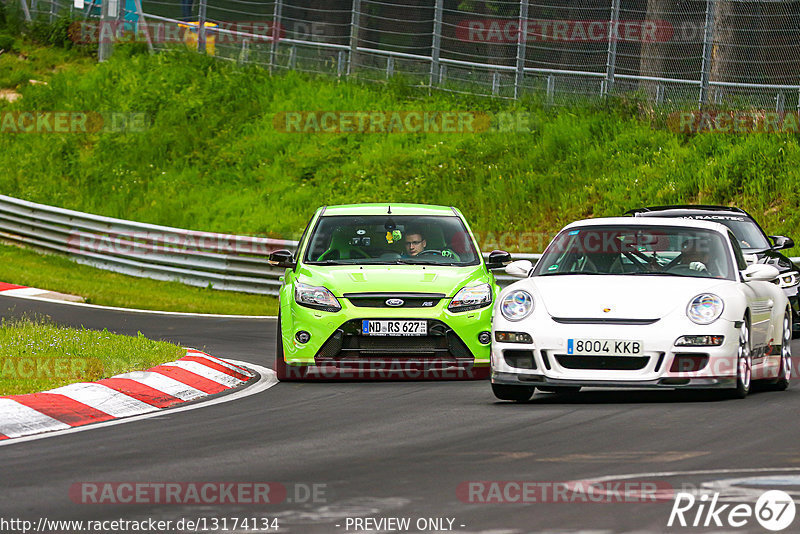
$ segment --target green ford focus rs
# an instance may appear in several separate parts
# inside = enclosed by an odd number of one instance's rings
[[[277,339],[276,372],[280,380],[381,378],[388,379],[448,379],[485,378],[489,373],[491,312],[498,288],[490,269],[502,267],[511,260],[507,252],[494,251],[485,262],[462,214],[453,207],[402,204],[367,204],[322,207],[314,214],[299,243],[296,255],[286,250],[272,252],[270,262],[286,269],[281,287]]]

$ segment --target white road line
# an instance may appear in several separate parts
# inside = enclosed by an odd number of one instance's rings
[[[245,382],[232,376],[216,370],[197,362],[189,361],[182,361],[177,361],[163,364],[160,366],[167,367],[177,367],[196,374],[223,385],[230,387],[235,387]]]
[[[40,295],[41,294],[49,292],[47,291],[36,288],[26,287],[20,288],[7,290],[0,292],[1,295],[10,296],[14,296],[19,297]]]
[[[206,401],[189,405],[164,409],[154,412],[121,419],[114,420],[40,434],[0,441],[0,447],[13,445],[21,443],[95,429],[102,427],[111,426],[167,415],[171,415],[185,411],[198,409],[236,400],[263,392],[278,383],[275,373],[271,370],[251,363],[228,359],[227,361],[236,365],[243,365],[255,370],[260,374],[259,380],[254,384],[229,394]]]
[[[5,296],[65,305],[83,307],[103,310],[147,314],[154,314],[206,318],[254,319],[277,319],[277,316],[242,315],[212,314],[150,310],[105,306],[78,302],[74,302],[44,297],[14,294],[10,294],[12,290],[0,292],[0,297]],[[43,293],[50,291],[39,290]]]
[[[47,432],[55,430],[71,429],[69,425],[50,417],[31,408],[21,404],[11,399],[4,398],[0,398],[0,413],[4,414],[0,423],[0,433],[10,438],[14,438],[35,432]],[[0,443],[6,443],[10,440],[2,440]]]
[[[81,382],[46,391],[52,393],[60,394],[65,396],[115,417],[125,417],[154,411],[160,409],[156,407],[138,400],[132,397],[101,384]]]

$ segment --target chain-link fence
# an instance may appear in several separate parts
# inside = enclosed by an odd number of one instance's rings
[[[375,80],[402,75],[408,84],[448,91],[516,98],[524,94],[538,94],[549,103],[564,103],[622,93],[637,93],[655,104],[673,107],[712,105],[800,112],[800,0],[272,0],[111,0],[101,9],[102,0],[78,0],[80,8],[61,0],[7,0],[29,2],[31,16],[53,17],[67,9],[82,17],[105,16],[104,21],[128,21],[126,27],[146,34],[155,49],[187,45],[224,59],[260,64],[274,70],[290,69]]]

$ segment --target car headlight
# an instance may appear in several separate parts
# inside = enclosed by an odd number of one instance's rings
[[[778,279],[778,283],[781,288],[788,288],[796,286],[800,281],[800,275],[796,272],[790,272],[782,275]]]
[[[316,287],[301,283],[297,283],[295,287],[295,299],[297,303],[303,306],[330,312],[335,312],[341,310],[341,305],[333,294],[326,287]]]
[[[489,283],[485,283],[480,285],[462,288],[453,298],[447,308],[453,312],[460,312],[482,308],[492,304],[492,290]]]
[[[511,321],[519,321],[530,315],[534,308],[534,301],[532,296],[527,292],[523,290],[517,290],[509,293],[502,299],[500,309],[502,316]]]
[[[687,308],[687,315],[691,321],[697,324],[706,325],[712,323],[719,318],[722,313],[724,308],[724,304],[721,298],[716,295],[709,293],[703,293],[693,298],[690,302]]]

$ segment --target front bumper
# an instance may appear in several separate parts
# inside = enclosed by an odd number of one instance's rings
[[[325,312],[304,307],[292,302],[282,308],[282,336],[286,364],[290,367],[302,367],[306,377],[335,378],[484,378],[488,375],[490,360],[490,345],[481,343],[477,336],[491,329],[491,305],[479,310],[454,313],[446,309],[450,299],[442,299],[433,306],[422,308],[396,308],[356,306],[346,298],[339,298],[343,310],[336,312]],[[366,336],[361,333],[361,322],[367,319],[390,319],[425,320],[427,324],[427,336]],[[297,342],[296,335],[300,330],[310,333],[310,340],[304,344]]]
[[[708,326],[695,325],[688,320],[669,325],[660,320],[648,325],[562,324],[549,318],[528,323],[532,328],[495,318],[494,330],[525,331],[532,335],[533,343],[502,343],[494,341],[492,345],[492,382],[497,384],[543,386],[619,387],[643,388],[694,388],[699,389],[732,388],[736,386],[738,336],[737,323],[721,319]],[[642,341],[642,353],[634,356],[569,355],[568,339],[597,339]],[[687,335],[721,335],[725,338],[721,346],[679,347],[674,345],[678,338]]]

